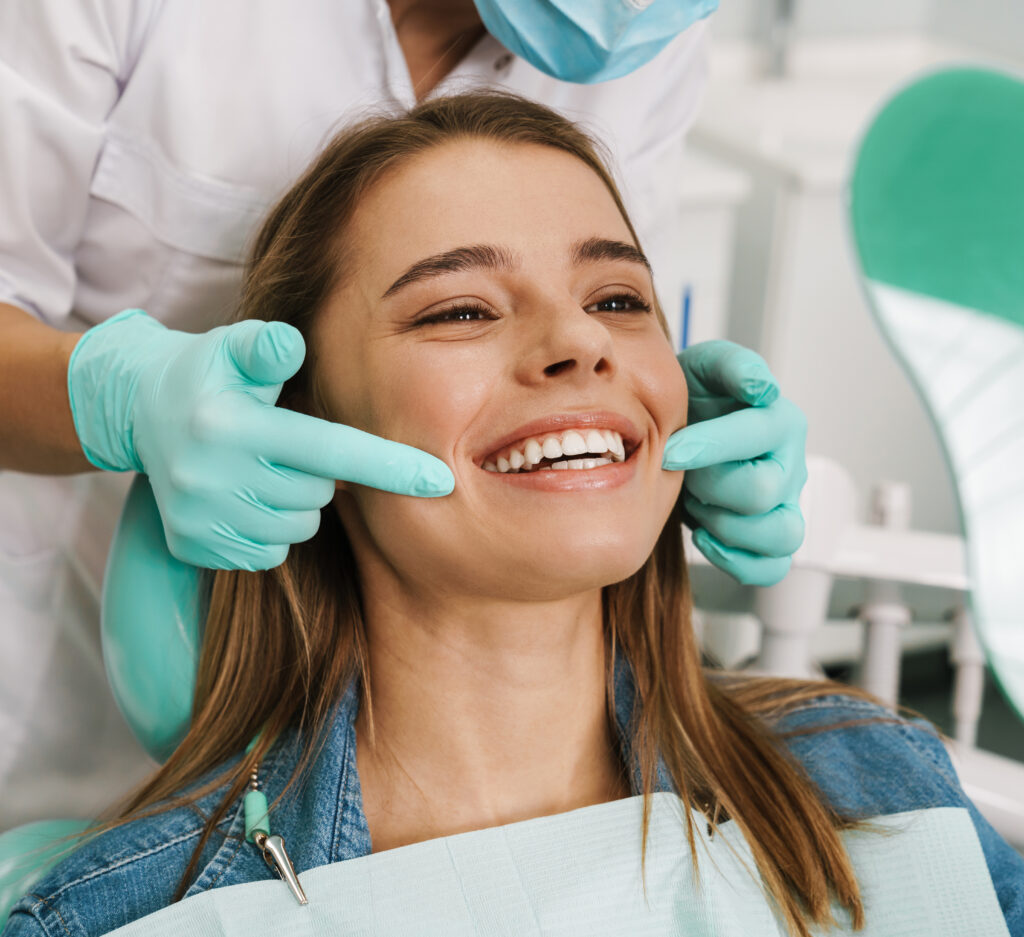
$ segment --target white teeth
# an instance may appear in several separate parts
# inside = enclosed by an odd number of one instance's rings
[[[557,459],[562,457],[563,453],[560,441],[557,437],[547,437],[542,444],[542,452],[544,457],[550,459]]]
[[[583,454],[588,451],[586,442],[581,434],[574,431],[569,431],[564,434],[561,441],[561,448],[564,455],[570,456]]]
[[[596,468],[608,464],[612,464],[613,460],[606,458],[591,458],[587,459],[579,459],[569,460],[559,463],[555,463],[555,467],[562,465],[566,465],[569,469],[576,470],[586,470]]]
[[[625,455],[624,448],[621,438],[618,434],[606,429],[604,435],[608,445],[608,449],[616,454],[620,459],[624,459]]]
[[[586,440],[586,451],[594,453],[600,453],[609,451],[609,446],[603,433],[595,429],[587,431]]]
[[[568,430],[561,434],[530,438],[519,444],[519,448],[509,448],[494,461],[489,460],[482,465],[486,470],[502,473],[529,472],[534,470],[565,469],[590,469],[614,462],[625,460],[625,448],[621,437],[615,430],[590,428],[577,430]],[[552,461],[553,465],[538,465],[544,459]],[[563,458],[583,455],[591,456],[584,459]],[[608,453],[607,457],[595,458],[599,453]]]

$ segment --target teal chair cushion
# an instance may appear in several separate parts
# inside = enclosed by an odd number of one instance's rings
[[[885,105],[865,134],[856,158],[849,191],[851,228],[870,303],[882,331],[918,389],[934,423],[955,482],[966,539],[973,612],[978,633],[1002,689],[1019,712],[1024,713],[1024,82],[1012,75],[978,68],[955,68],[931,74],[904,88]]]

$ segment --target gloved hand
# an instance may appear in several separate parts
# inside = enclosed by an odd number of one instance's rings
[[[169,330],[140,310],[128,310],[86,332],[71,354],[67,383],[75,428],[87,457],[97,467],[113,471],[134,470],[149,475],[171,554],[186,563],[209,568],[268,569],[284,562],[289,545],[311,538],[319,527],[320,509],[330,501],[337,478],[402,494],[430,497],[450,494],[455,480],[445,463],[419,450],[351,428],[275,407],[283,382],[298,371],[306,352],[300,332],[283,322],[244,321],[197,335]]]
[[[744,584],[771,586],[787,575],[793,554],[803,541],[804,524],[797,500],[808,476],[805,461],[806,417],[794,404],[779,395],[779,387],[763,359],[754,352],[727,341],[709,341],[692,346],[678,355],[689,389],[688,426],[669,437],[662,462],[665,469],[687,470],[682,497],[696,547],[714,564]]]

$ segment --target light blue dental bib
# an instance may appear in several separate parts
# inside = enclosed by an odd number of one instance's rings
[[[668,937],[780,937],[786,933],[763,895],[748,845],[732,822],[709,839],[703,816],[694,814],[701,883],[697,885],[683,825],[685,807],[675,794],[653,794],[646,866],[646,899],[640,875],[642,797],[635,797],[554,816],[442,838],[304,871],[300,877],[310,904],[301,907],[282,881],[248,883],[207,891],[111,932],[118,937],[250,937],[264,933],[292,937],[471,937]],[[971,819],[964,808],[936,808],[876,818],[871,822],[884,831],[843,833],[861,885],[867,921],[861,937],[1007,937],[1008,933]]]

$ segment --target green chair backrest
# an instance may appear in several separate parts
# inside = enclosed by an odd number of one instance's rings
[[[166,760],[187,732],[191,717],[202,612],[200,570],[175,559],[168,550],[162,524],[148,478],[137,476],[128,495],[109,555],[102,597],[102,642],[105,667],[115,700],[139,741],[157,761]]]
[[[972,605],[977,631],[1002,690],[1024,716],[1024,82],[1012,75],[979,68],[955,68],[925,76],[896,94],[876,117],[863,138],[851,178],[849,210],[854,243],[861,265],[868,299],[880,327],[923,398],[942,443],[954,478],[966,538]]]

